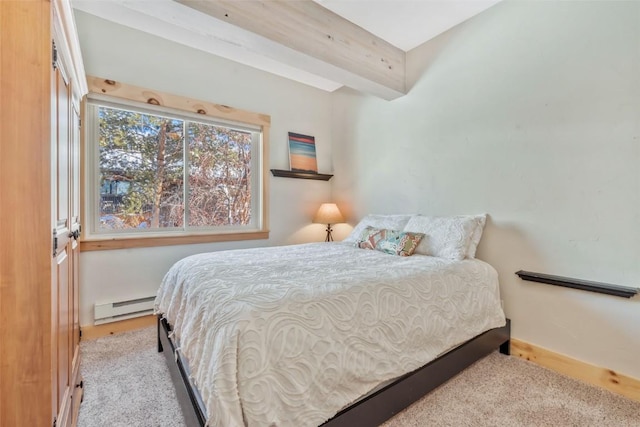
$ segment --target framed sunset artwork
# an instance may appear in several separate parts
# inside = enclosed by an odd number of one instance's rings
[[[305,135],[289,132],[288,135],[289,148],[290,166],[290,170],[295,171],[317,173],[317,167],[315,143],[315,138],[312,136]]]

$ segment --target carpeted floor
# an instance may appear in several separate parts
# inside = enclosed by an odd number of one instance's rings
[[[460,427],[572,426],[579,427],[640,427],[640,403],[565,377],[523,360],[494,353],[478,362],[383,425],[385,427],[415,426]],[[163,355],[156,352],[155,328],[148,328],[81,343],[81,371],[84,378],[85,394],[77,427],[180,427],[185,425],[175,395]]]
[[[80,368],[84,383],[84,395],[79,414],[78,427],[185,427],[184,423],[163,354],[157,352],[156,328],[152,327],[88,341],[81,341],[81,364]]]

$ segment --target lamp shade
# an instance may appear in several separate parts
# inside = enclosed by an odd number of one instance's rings
[[[335,203],[323,203],[318,210],[313,220],[314,223],[331,224],[341,223],[345,221],[339,209]]]

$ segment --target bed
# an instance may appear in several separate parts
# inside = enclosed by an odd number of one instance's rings
[[[228,426],[243,425],[305,426],[378,425],[480,358],[497,349],[508,354],[510,325],[502,310],[496,271],[487,263],[474,258],[487,216],[428,217],[420,215],[367,215],[344,241],[216,252],[190,256],[176,263],[167,273],[157,294],[155,309],[158,316],[158,349],[164,351],[188,425]]]
[[[243,425],[314,426],[378,425],[478,359],[497,349],[508,355],[510,328],[501,307],[496,271],[489,264],[473,258],[453,259],[419,254],[407,257],[361,249],[349,241],[227,251],[195,255],[177,262],[164,277],[156,301],[159,351],[164,351],[188,425],[229,426]]]

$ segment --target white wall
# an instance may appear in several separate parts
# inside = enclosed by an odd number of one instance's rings
[[[189,48],[76,11],[76,19],[84,62],[87,74],[270,115],[271,120],[269,168],[288,169],[287,131],[292,131],[316,136],[318,168],[320,172],[331,173],[331,99],[328,93]],[[81,325],[93,324],[93,304],[155,295],[162,278],[172,263],[187,255],[208,251],[324,240],[324,226],[310,223],[320,203],[330,200],[330,182],[270,177],[270,236],[269,240],[162,247],[157,248],[85,252],[81,254]]]
[[[334,199],[349,213],[352,223],[366,213],[418,212],[437,215],[487,213],[491,216],[477,255],[498,269],[507,314],[512,320],[514,337],[640,379],[640,298],[628,299],[522,281],[513,273],[521,269],[639,287],[640,278],[640,2],[514,2],[506,1],[409,53],[407,68],[412,88],[407,96],[388,103],[344,88],[334,95],[333,131]]]
[[[366,213],[421,212],[429,215],[488,212],[491,216],[477,255],[498,268],[507,315],[513,319],[513,335],[518,338],[640,379],[640,341],[640,297],[630,300],[522,281],[513,272],[523,269],[633,286],[640,286],[640,53],[640,2],[514,2],[506,1],[408,54],[408,75],[412,88],[407,96],[388,102],[344,89],[332,95],[265,73],[77,12],[76,17],[87,73],[272,115],[270,167],[287,169],[286,131],[296,131],[317,136],[319,170],[336,174],[330,183],[270,177],[270,240],[81,253],[81,325],[92,324],[92,303],[153,295],[164,273],[174,261],[196,252],[323,240],[323,226],[309,224],[315,208],[332,194],[353,223]],[[336,237],[345,236],[351,227],[337,225]]]

